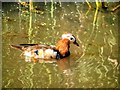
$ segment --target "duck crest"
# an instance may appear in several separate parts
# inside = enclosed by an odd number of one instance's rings
[[[70,45],[70,41],[67,39],[62,39],[60,40],[59,40],[56,46],[56,50],[58,50],[62,56],[65,56],[69,51]]]

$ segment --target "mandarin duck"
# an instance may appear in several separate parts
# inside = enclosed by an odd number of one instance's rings
[[[76,40],[75,36],[70,33],[65,33],[67,34],[63,34],[61,38],[56,45],[57,46],[50,45],[34,44],[27,44],[11,45],[11,47],[21,50],[22,52],[23,50],[23,55],[27,58],[34,58],[35,60],[38,59],[49,59],[53,58],[54,59],[58,59],[56,60],[64,58],[70,55],[70,50],[69,52],[70,44],[72,43],[78,46],[80,45],[76,42]]]

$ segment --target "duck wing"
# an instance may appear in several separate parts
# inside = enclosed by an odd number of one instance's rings
[[[55,46],[51,45],[38,44],[20,44],[16,45],[10,45],[11,47],[19,50],[23,51],[27,49],[32,49],[30,50],[37,49],[43,49],[41,48],[50,49],[55,49]]]

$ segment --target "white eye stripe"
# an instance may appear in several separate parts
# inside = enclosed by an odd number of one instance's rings
[[[62,39],[66,39],[65,38],[70,40],[71,41],[73,42],[77,39],[71,34],[63,34],[62,37]]]
[[[72,34],[63,34],[62,37],[62,39],[72,36]]]

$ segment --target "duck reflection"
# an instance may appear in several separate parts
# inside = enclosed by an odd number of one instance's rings
[[[36,60],[34,59],[29,57],[25,57],[25,62],[29,62],[38,63],[46,63],[50,64],[48,63],[56,64],[56,65],[61,72],[67,75],[70,74],[71,68],[71,67],[75,65],[75,61],[77,60],[71,60],[70,57],[67,57],[59,60],[53,59],[45,59],[47,60],[43,59]]]
[[[64,84],[67,88],[71,88],[74,87],[75,82],[74,81],[74,75],[73,68],[72,68],[76,63],[75,64],[76,61],[75,60],[71,60],[70,57],[66,57],[68,58],[64,58],[58,61],[57,62],[58,67],[59,69],[62,73],[64,79],[63,79],[62,83],[64,83]]]
[[[66,70],[70,69],[70,60],[68,58],[64,58],[62,59],[57,61],[58,68],[62,71],[66,72]]]

